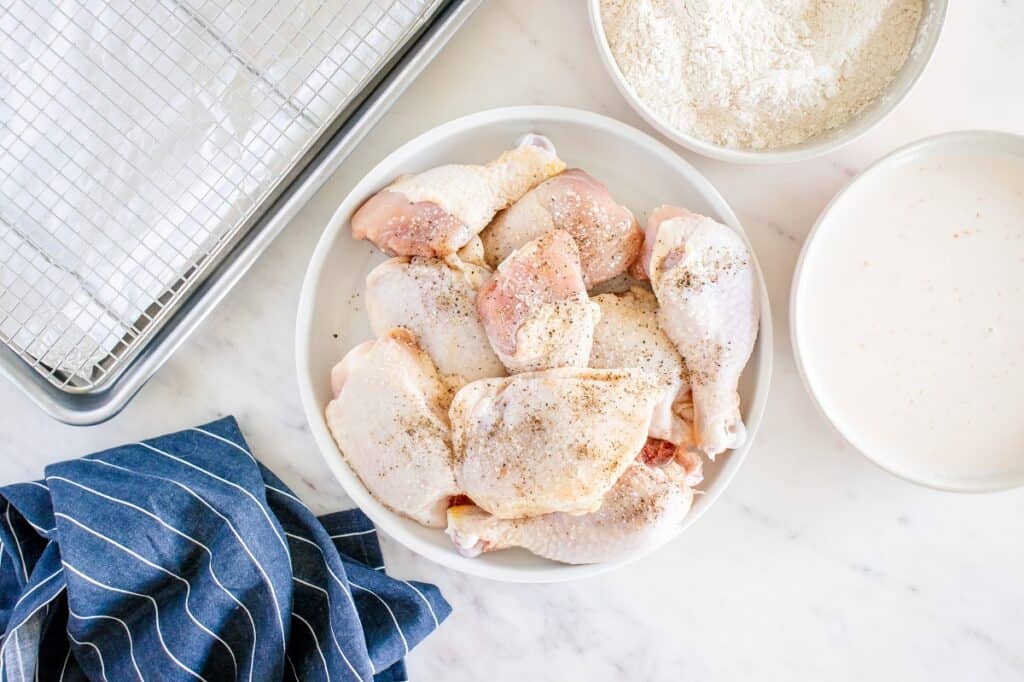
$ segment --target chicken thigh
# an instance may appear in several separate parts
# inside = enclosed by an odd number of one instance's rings
[[[542,136],[530,134],[524,137],[518,146],[485,165],[444,165],[413,175],[402,176],[368,200],[352,216],[351,222],[353,238],[370,240],[383,251],[391,255],[445,256],[456,252],[483,230],[497,212],[507,207],[544,180],[564,170],[565,164],[559,159],[551,142]]]
[[[495,267],[517,248],[553,229],[565,229],[574,239],[579,249],[583,277],[588,289],[624,272],[639,254],[644,238],[643,233],[629,209],[616,203],[606,187],[581,169],[570,169],[542,183],[496,217],[481,235],[488,265]]]
[[[451,394],[440,378],[432,362],[418,346],[414,336],[405,329],[393,329],[375,341],[366,342],[352,349],[332,371],[331,380],[334,398],[326,408],[326,421],[345,459],[373,497],[392,510],[430,527],[444,527],[449,499],[458,493],[453,473],[450,431],[447,412]]]
[[[456,395],[450,410],[456,479],[460,488],[482,509],[501,518],[517,518],[559,511],[579,514],[593,511],[601,504],[601,498],[636,457],[646,441],[653,409],[663,393],[656,376],[634,369],[602,370],[560,368],[543,372],[526,373],[507,378],[485,379],[466,385]]]
[[[649,217],[643,264],[659,303],[658,321],[686,361],[692,391],[697,443],[709,457],[741,445],[746,437],[737,390],[739,379],[752,352],[758,329],[759,313],[757,281],[751,256],[744,241],[735,231],[709,218],[675,207],[661,207]]]
[[[590,301],[582,278],[577,247],[571,236],[562,230],[553,230],[513,252],[481,288],[477,298],[477,310],[493,349],[510,372],[533,371],[558,367],[586,367],[591,350],[594,328],[600,314],[599,306]]]
[[[565,563],[580,564],[619,560],[662,544],[676,533],[692,504],[693,491],[685,482],[685,474],[678,464],[671,462],[659,468],[639,463],[632,464],[605,495],[599,509],[589,514],[577,515],[558,513],[519,519],[501,519],[474,505],[456,506],[449,509],[447,532],[460,552],[467,556],[514,547],[523,547],[540,556]]]
[[[366,308],[373,332],[380,337],[393,327],[403,327],[414,333],[420,346],[436,364],[438,371],[456,385],[482,378],[505,376],[505,368],[492,349],[476,311],[476,291],[490,275],[489,270],[451,258],[448,262],[439,259],[420,257],[397,257],[380,264],[366,278]]]
[[[658,303],[653,293],[639,287],[633,287],[628,292],[600,294],[591,299],[600,306],[601,316],[595,329],[589,367],[601,369],[635,367],[652,373],[658,377],[663,390],[662,398],[655,409],[649,434],[651,438],[662,440],[684,449],[694,444],[692,428],[681,416],[681,412],[689,401],[689,387],[685,363],[675,346],[660,327],[657,320]]]

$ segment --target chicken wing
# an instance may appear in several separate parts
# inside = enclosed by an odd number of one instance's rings
[[[554,512],[585,513],[597,509],[602,497],[640,452],[647,438],[652,411],[663,392],[656,377],[636,369],[600,370],[560,368],[543,372],[526,373],[507,378],[485,379],[466,385],[456,395],[450,410],[456,478],[460,489],[484,510],[503,518],[516,518]]]
[[[436,364],[438,371],[456,385],[481,378],[505,376],[505,368],[492,349],[476,311],[476,291],[490,275],[489,270],[451,258],[447,262],[439,259],[420,257],[397,257],[380,264],[366,278],[366,308],[374,334],[381,336],[394,327],[403,327],[414,333],[420,346]]]
[[[674,535],[691,507],[694,492],[685,482],[685,474],[678,464],[670,462],[658,468],[640,463],[632,464],[605,495],[599,509],[589,514],[577,515],[558,513],[519,519],[501,519],[474,505],[454,506],[448,510],[447,532],[460,552],[467,556],[514,547],[523,547],[540,556],[565,563],[578,564],[614,561],[662,544]]]
[[[368,200],[352,216],[351,222],[353,238],[370,240],[383,251],[391,255],[445,256],[456,252],[484,229],[497,212],[509,206],[542,181],[564,170],[565,164],[559,159],[551,142],[540,135],[526,135],[518,146],[485,165],[444,165],[413,175],[402,176]]]
[[[581,273],[577,247],[571,236],[562,230],[553,230],[519,248],[500,264],[493,276],[481,287],[477,299],[477,309],[493,349],[510,372],[533,371],[558,367],[586,367],[590,353],[594,329],[600,314],[600,307],[589,300]]]
[[[644,238],[643,233],[629,209],[616,203],[605,186],[582,170],[570,169],[540,184],[507,209],[498,214],[481,235],[488,264],[494,268],[518,247],[554,229],[566,230],[574,239],[579,249],[584,280],[588,289],[624,272],[639,254]]]
[[[332,371],[331,379],[334,398],[326,408],[327,423],[345,459],[372,495],[385,506],[426,526],[444,527],[449,499],[458,493],[452,467],[451,437],[447,413],[451,393],[441,380],[432,362],[418,346],[414,336],[405,329],[394,329],[375,341],[366,342],[352,349]]]
[[[644,267],[659,302],[659,323],[686,361],[692,391],[697,441],[702,450],[711,457],[726,450],[738,447],[746,440],[746,430],[741,417],[737,388],[740,377],[753,349],[758,329],[759,313],[757,280],[751,256],[745,243],[735,231],[709,218],[675,207],[661,207],[650,216],[645,244]]]

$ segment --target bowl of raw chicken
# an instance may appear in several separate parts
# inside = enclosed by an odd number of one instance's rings
[[[766,404],[773,344],[770,311],[759,265],[734,213],[707,180],[666,146],[618,121],[578,110],[552,107],[515,107],[472,114],[422,134],[381,161],[342,202],[320,239],[305,277],[297,319],[297,361],[300,390],[311,429],[328,466],[355,503],[385,532],[412,550],[450,568],[494,579],[527,582],[567,580],[608,570],[651,553],[698,519],[723,491],[750,450]]]

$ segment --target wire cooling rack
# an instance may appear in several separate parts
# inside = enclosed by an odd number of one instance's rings
[[[53,386],[67,393],[95,392],[109,386],[240,237],[337,118],[442,3],[435,0],[4,0],[0,5],[0,340]]]

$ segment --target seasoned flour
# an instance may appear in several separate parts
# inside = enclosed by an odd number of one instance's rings
[[[907,59],[922,15],[922,0],[601,0],[602,19],[610,47],[629,85],[656,115],[673,127],[714,144],[736,148],[769,149],[799,143],[829,129],[843,125],[883,92]]]

